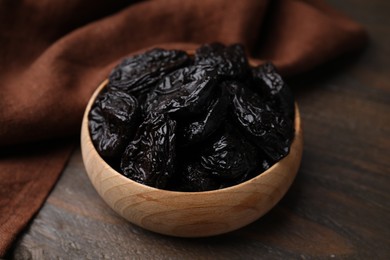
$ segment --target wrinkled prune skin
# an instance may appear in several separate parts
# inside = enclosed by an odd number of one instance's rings
[[[117,91],[118,92],[105,92],[101,94],[93,106],[89,115],[89,126],[92,140],[99,154],[105,158],[109,158],[120,157],[127,145],[129,141],[133,136],[137,127],[140,114],[136,98],[126,93]]]
[[[253,141],[257,146],[261,150],[272,160],[275,162],[288,154],[292,135],[290,119],[286,117],[283,111],[273,110],[259,95],[248,88],[241,87],[234,90],[236,90],[232,99],[232,109],[234,114],[233,119],[246,135],[248,139]]]
[[[178,140],[181,146],[187,147],[185,146],[195,145],[204,141],[216,131],[222,124],[226,120],[228,103],[229,100],[227,95],[222,95],[222,96],[213,100],[208,107],[206,112],[202,115],[194,120],[186,120],[178,126]]]
[[[234,44],[226,47],[222,44],[218,43],[213,43],[211,44],[206,44],[202,46],[196,50],[195,59],[195,64],[202,65],[210,66],[216,68],[218,75],[222,76],[226,78],[243,78],[247,77],[250,72],[250,68],[245,53],[243,46],[238,44]]]
[[[230,180],[245,177],[254,170],[258,168],[258,165],[261,158],[256,148],[243,138],[239,137],[239,133],[233,130],[232,127],[227,127],[225,131],[217,137],[205,147],[201,154],[201,166],[214,177],[219,179]]]
[[[201,114],[206,108],[216,89],[215,86],[217,84],[218,80],[215,70],[206,66],[189,66],[175,71],[164,78],[158,83],[156,88],[149,94],[146,100],[147,107],[146,112],[170,113],[175,117],[184,117]]]
[[[265,64],[252,69],[252,73],[254,81],[254,85],[261,94],[265,96],[265,101],[268,105],[272,106],[273,109],[281,111],[285,114],[287,118],[292,119],[289,121],[293,121],[294,115],[294,98],[290,88],[286,84],[282,78],[277,72],[275,67],[270,63]]]
[[[240,44],[227,46],[217,43],[200,46],[192,57],[182,51],[155,49],[125,60],[114,69],[110,76],[108,85],[99,95],[92,107],[89,116],[89,126],[92,140],[99,154],[113,167],[125,176],[139,183],[158,188],[179,191],[199,192],[223,188],[238,184],[257,176],[288,154],[294,135],[294,98],[290,90],[272,64],[268,63],[254,68],[249,66],[244,50]]]
[[[118,128],[125,127],[131,127],[135,130],[136,129],[135,124],[132,124],[139,115],[138,107],[138,103],[137,99],[133,96],[124,92],[118,91],[113,92],[109,91],[100,96],[100,105],[104,118],[109,122],[116,125]]]
[[[164,189],[167,185],[169,180],[175,172],[175,160],[176,156],[175,149],[175,141],[176,137],[175,133],[176,125],[176,121],[169,118],[170,117],[166,114],[149,113],[144,121],[140,126],[133,141],[127,147],[122,157],[121,164],[121,168],[125,176],[139,183],[158,188]]]
[[[220,182],[219,182],[204,169],[200,164],[201,163],[193,162],[184,165],[181,169],[182,174],[180,179],[180,183],[178,187],[180,191],[196,192],[212,190],[219,189],[221,186]]]
[[[109,77],[109,83],[108,88],[124,91],[132,94],[137,97],[149,91],[154,85],[158,81],[163,77],[172,71],[186,65],[190,62],[190,59],[186,52],[177,50],[165,50],[156,48],[146,52],[143,54],[136,55],[130,58],[125,59],[113,70]]]

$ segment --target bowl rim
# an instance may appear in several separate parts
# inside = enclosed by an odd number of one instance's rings
[[[100,155],[97,151],[92,141],[88,122],[89,122],[88,116],[92,106],[100,92],[108,85],[109,79],[107,78],[102,81],[93,93],[89,100],[84,113],[82,123],[82,132],[85,131],[85,135],[81,134],[81,143],[83,143],[83,138],[86,138],[86,146],[93,148],[88,152],[93,152],[96,158],[100,160],[100,164],[107,170],[109,170],[111,174],[116,175],[124,181],[129,182],[146,192],[148,191],[153,192],[157,191],[166,194],[179,194],[194,195],[201,194],[203,195],[208,194],[212,195],[217,193],[233,191],[241,188],[245,186],[249,183],[255,183],[264,176],[271,174],[276,167],[288,158],[291,154],[292,147],[298,147],[300,142],[303,142],[302,133],[301,120],[300,114],[297,102],[294,102],[295,109],[294,126],[294,136],[290,146],[290,150],[288,154],[277,162],[272,165],[271,167],[252,178],[241,183],[230,186],[224,188],[204,191],[177,191],[161,189],[139,183],[129,178],[124,176],[109,165]],[[301,155],[303,148],[303,143],[302,146],[299,150],[299,159],[301,162]]]

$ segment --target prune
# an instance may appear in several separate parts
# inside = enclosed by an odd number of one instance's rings
[[[178,140],[182,146],[187,146],[196,144],[201,142],[205,140],[214,133],[225,120],[226,119],[228,103],[228,98],[226,95],[222,95],[222,96],[213,100],[208,107],[205,113],[195,120],[185,120],[182,124],[178,126]]]
[[[153,85],[164,76],[170,72],[186,65],[190,62],[190,59],[186,52],[177,50],[165,50],[157,48],[141,54],[123,60],[112,72],[109,77],[109,83],[108,88],[125,91],[134,95],[137,96],[148,92]]]
[[[164,78],[158,83],[156,88],[148,95],[146,102],[148,106],[145,110],[163,113],[169,113],[175,116],[181,116],[196,115],[202,113],[206,109],[208,102],[212,98],[218,78],[215,72],[211,67],[203,66],[189,66],[175,71]]]
[[[132,123],[137,119],[139,115],[138,106],[138,102],[136,98],[129,94],[119,91],[111,92],[113,91],[109,91],[101,95],[99,104],[102,110],[102,113],[105,119],[109,122],[116,125],[117,128],[123,128],[121,127],[136,129],[136,125]]]
[[[211,190],[217,189],[221,187],[221,184],[206,171],[200,164],[201,163],[193,162],[184,165],[181,169],[180,186],[175,188],[181,191],[190,191],[195,192]]]
[[[244,139],[239,137],[237,132],[233,131],[231,127],[227,127],[225,131],[206,146],[201,155],[201,165],[210,175],[220,179],[231,180],[244,177],[257,168],[260,160],[259,154],[254,146]]]
[[[121,164],[121,168],[124,175],[140,183],[158,188],[165,188],[175,171],[175,159],[176,155],[175,150],[175,136],[176,121],[170,119],[167,114],[149,113],[144,121],[140,126],[133,141],[127,147],[122,157]]]
[[[274,161],[277,161],[286,155],[289,151],[289,146],[292,136],[292,131],[290,121],[284,114],[282,111],[274,111],[267,103],[263,102],[260,96],[247,87],[236,88],[232,100],[233,118],[238,125],[247,136],[251,140],[270,158]]]
[[[118,92],[105,92],[101,94],[92,108],[89,117],[89,126],[92,140],[98,152],[101,156],[111,158],[120,157],[128,143],[134,134],[137,127],[140,113],[137,100],[132,96],[123,92],[116,91]]]
[[[259,157],[255,158],[257,163],[255,168],[251,171],[249,171],[245,174],[240,176],[237,178],[230,180],[223,181],[220,187],[221,188],[229,187],[235,185],[239,184],[254,177],[255,177],[268,169],[272,166],[274,162],[273,162],[264,154],[259,150],[257,150],[258,156]]]
[[[222,44],[218,43],[213,43],[211,44],[206,44],[202,46],[196,50],[195,59],[195,64],[201,65],[205,65],[210,66],[216,68],[218,74],[224,77],[233,78],[243,78],[249,75],[250,70],[248,62],[242,45],[236,44],[231,45],[227,47]]]
[[[254,85],[266,98],[265,102],[269,105],[273,107],[273,109],[278,110],[282,112],[292,121],[294,117],[294,98],[292,93],[289,87],[285,83],[280,75],[276,71],[275,67],[270,63],[266,63],[266,64],[253,68],[252,71],[254,81]]]

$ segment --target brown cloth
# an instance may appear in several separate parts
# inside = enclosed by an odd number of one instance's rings
[[[321,1],[277,0],[272,1],[246,0],[237,1],[215,0],[208,1],[192,0],[116,1],[96,0],[26,0],[22,1],[0,1],[0,197],[0,257],[4,255],[15,238],[40,207],[62,170],[72,150],[72,142],[63,138],[78,135],[83,111],[92,92],[120,59],[138,50],[152,46],[167,46],[179,48],[192,48],[202,43],[218,41],[228,44],[239,42],[245,45],[249,54],[258,58],[260,62],[267,60],[274,62],[283,75],[293,75],[307,70],[345,52],[356,50],[365,44],[367,37],[362,27]]]

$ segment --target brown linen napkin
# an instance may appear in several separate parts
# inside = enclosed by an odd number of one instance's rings
[[[42,1],[26,0],[22,1],[0,1],[0,149],[0,256],[4,255],[14,239],[39,208],[61,172],[72,149],[72,144],[56,139],[78,134],[84,108],[92,92],[120,59],[138,50],[152,46],[163,46],[171,48],[193,48],[202,43],[217,41],[229,44],[239,42],[244,44],[251,55],[256,54],[257,61],[272,60],[284,75],[291,75],[305,71],[345,52],[355,50],[363,46],[367,37],[362,27],[320,1],[289,0],[269,1],[248,0],[236,1],[217,0],[209,1],[187,0],[159,0],[142,2],[138,1],[70,0]]]

